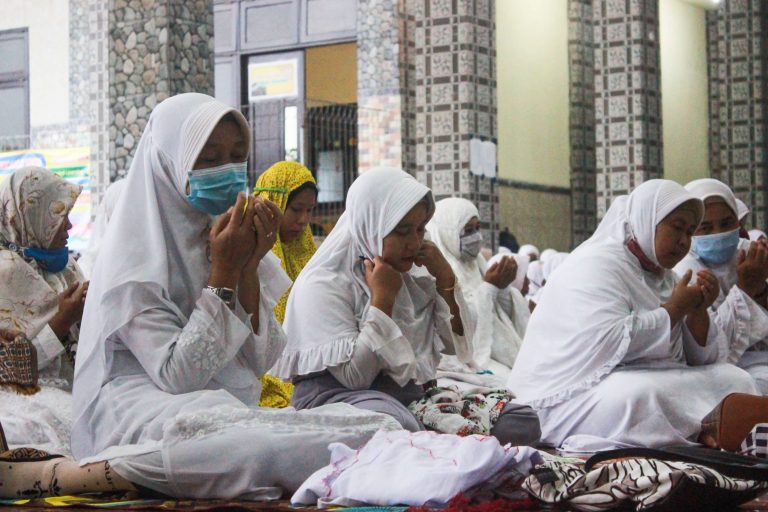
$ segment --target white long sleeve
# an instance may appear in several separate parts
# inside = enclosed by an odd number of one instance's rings
[[[368,310],[365,317],[350,360],[340,365],[329,368],[329,372],[342,384],[349,389],[368,389],[379,373],[383,371],[401,385],[408,382],[411,368],[415,361],[414,353],[409,341],[404,336],[400,329],[392,319],[377,308],[371,306]]]
[[[260,324],[259,333],[254,333],[247,318],[243,320],[230,310],[222,300],[210,291],[204,290],[186,324],[172,310],[157,306],[146,310],[132,319],[117,331],[117,337],[128,348],[147,374],[160,389],[173,394],[178,394],[205,389],[214,377],[220,377],[221,370],[238,358],[244,359],[239,364],[231,365],[233,370],[237,369],[251,375],[242,375],[240,380],[244,384],[265,373],[278,356],[284,345],[284,336],[279,336],[277,340],[270,339],[270,311],[265,314],[265,306],[260,303]],[[226,375],[223,384],[236,384],[237,375]]]
[[[35,337],[30,340],[37,350],[38,365],[38,369],[42,370],[58,359],[65,349],[63,345],[49,325],[47,323]]]
[[[683,354],[678,329],[672,329],[669,314],[664,308],[660,307],[656,309],[632,315],[632,322],[629,335],[630,341],[623,363],[630,363],[643,361],[666,360],[679,360]]]
[[[735,284],[728,292],[723,302],[714,312],[714,320],[725,335],[726,348],[723,358],[728,362],[734,364],[738,363],[746,352],[759,343],[768,339],[768,312]]]

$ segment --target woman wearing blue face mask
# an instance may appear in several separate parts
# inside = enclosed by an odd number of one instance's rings
[[[343,406],[303,413],[260,409],[261,377],[275,362],[287,341],[272,309],[291,283],[271,250],[279,228],[281,212],[273,203],[244,194],[250,135],[246,119],[236,110],[208,96],[192,93],[166,99],[154,109],[136,150],[122,196],[113,213],[95,268],[84,315],[74,384],[72,450],[74,457],[109,462],[111,470],[131,482],[169,495],[214,498],[276,499],[287,490],[295,490],[304,479],[329,461],[328,443],[340,442],[357,447],[387,422],[387,418]]]
[[[724,339],[728,344],[721,349],[721,360],[726,360],[747,370],[755,379],[763,394],[768,394],[768,295],[768,245],[764,242],[750,242],[739,237],[740,225],[738,217],[738,204],[734,194],[728,186],[716,179],[699,179],[686,185],[686,189],[705,202],[705,216],[694,235],[690,253],[674,269],[681,276],[690,269],[695,273],[705,269],[711,270],[720,282],[720,294],[712,307],[716,315],[716,320],[726,334]]]
[[[26,445],[52,451],[68,451],[70,423],[71,394],[74,348],[78,338],[78,328],[88,287],[74,259],[69,256],[67,246],[69,223],[68,216],[81,189],[48,170],[34,166],[17,170],[0,184],[0,328],[19,330],[24,333],[36,348],[41,391],[30,396],[10,395],[0,390],[0,420],[12,445]]]

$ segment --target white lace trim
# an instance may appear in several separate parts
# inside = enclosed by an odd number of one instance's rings
[[[177,347],[184,349],[188,354],[195,368],[207,372],[216,371],[220,369],[226,361],[226,348],[208,333],[208,329],[195,324],[192,325],[188,324],[184,330],[180,333],[176,343]]]
[[[302,350],[285,351],[274,366],[272,372],[280,378],[289,379],[298,375],[305,375],[325,370],[329,367],[336,366],[350,361],[358,338],[354,337],[340,338],[326,344],[316,346]]]
[[[253,429],[260,428],[283,432],[309,432],[314,431],[348,433],[375,431],[380,429],[387,430],[401,430],[399,423],[387,415],[362,410],[346,404],[333,404],[304,411],[296,411],[292,409],[269,409],[238,407],[227,405],[216,406],[209,410],[177,415],[174,421],[166,429],[166,434],[171,427],[177,437],[183,440],[200,438],[220,431],[232,429]]]
[[[527,401],[527,404],[536,409],[542,409],[552,407],[569,400],[573,397],[596,386],[620,364],[625,357],[631,342],[631,331],[634,318],[633,314],[625,320],[624,324],[623,335],[619,345],[618,349],[612,357],[591,374],[586,377],[581,381],[558,392],[547,396]]]

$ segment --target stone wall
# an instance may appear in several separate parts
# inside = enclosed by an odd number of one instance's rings
[[[405,60],[403,2],[396,0],[359,0],[357,18],[357,51],[358,89],[357,93],[358,113],[359,167],[360,173],[377,166],[387,166],[408,168],[404,155],[405,119],[404,83],[405,78],[404,65]]]
[[[133,153],[151,112],[158,103],[172,95],[185,92],[199,92],[213,95],[213,23],[212,0],[109,0],[109,76],[110,124],[109,128],[110,150],[110,173],[112,180],[123,177],[128,171]]]

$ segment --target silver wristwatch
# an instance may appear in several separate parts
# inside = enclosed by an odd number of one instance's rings
[[[211,291],[221,299],[231,310],[235,310],[235,291],[229,288],[222,287],[218,287],[206,286],[206,289]]]

